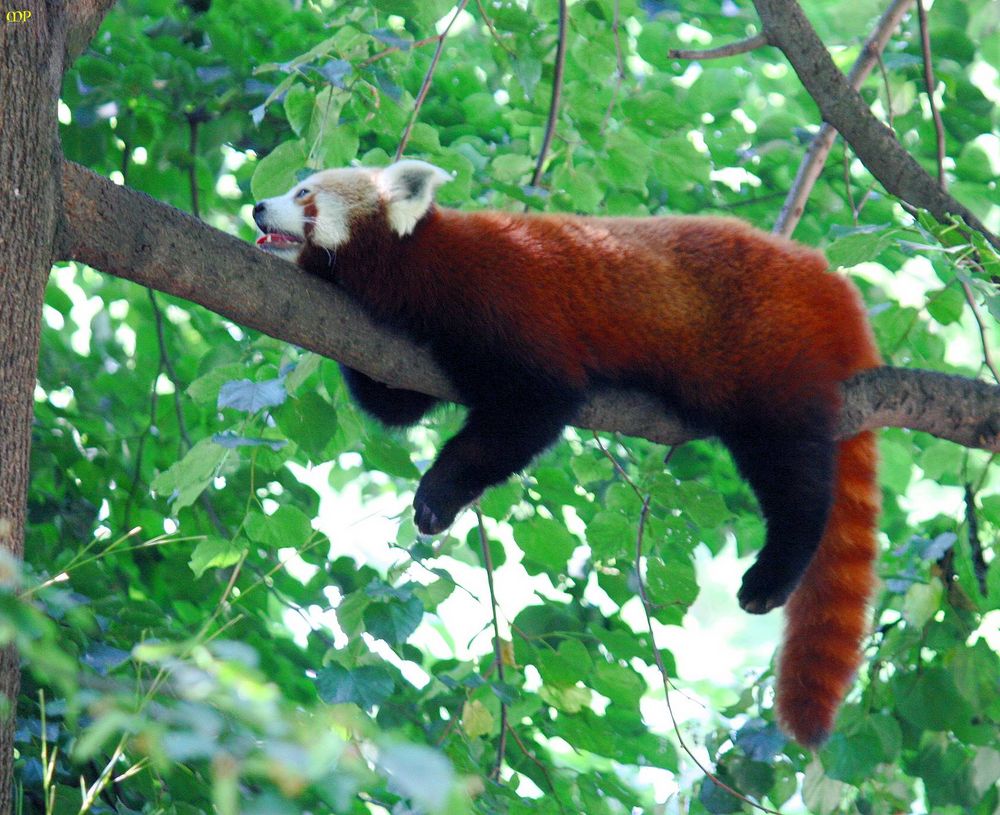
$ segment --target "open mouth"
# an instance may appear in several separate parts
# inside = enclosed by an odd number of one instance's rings
[[[284,250],[292,248],[296,248],[303,243],[303,239],[289,233],[278,231],[269,231],[259,237],[256,241],[257,246],[266,250]]]

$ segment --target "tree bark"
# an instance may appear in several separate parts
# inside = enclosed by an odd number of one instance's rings
[[[31,432],[44,290],[51,266],[61,208],[61,154],[58,135],[57,106],[64,68],[89,42],[113,0],[82,0],[68,4],[55,0],[22,4],[32,15],[24,22],[0,20],[0,247],[0,547],[20,561],[23,555]],[[20,680],[19,658],[13,644],[0,649],[0,815],[11,812],[13,783],[13,735]]]
[[[32,3],[32,16],[24,23],[0,22],[0,157],[0,313],[0,546],[20,561],[23,550],[31,430],[44,288],[52,261],[52,249],[57,226],[60,160],[59,156],[56,107],[62,72],[59,12],[51,13],[46,3]],[[0,731],[0,812],[10,812],[13,777],[13,729],[20,680],[18,654],[11,644],[0,653],[0,692],[4,708]]]
[[[427,351],[371,322],[343,291],[175,209],[138,192],[117,185],[77,165],[66,162],[63,172],[65,210],[58,251],[59,258],[80,260],[100,270],[200,304],[239,323],[345,363],[393,387],[408,388],[454,401],[456,394]],[[899,426],[926,431],[966,446],[1000,451],[1000,388],[978,381],[926,371],[908,371],[884,368],[858,377],[846,386],[841,436],[881,426]],[[606,389],[592,394],[575,423],[584,428],[615,431],[673,445],[696,437],[695,433],[664,413],[661,406],[647,394]]]

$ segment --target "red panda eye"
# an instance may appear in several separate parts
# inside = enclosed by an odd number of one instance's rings
[[[301,199],[307,196],[311,191],[307,188],[303,188],[298,191],[294,197],[297,200]]]

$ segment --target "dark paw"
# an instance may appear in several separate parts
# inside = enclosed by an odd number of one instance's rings
[[[459,511],[473,499],[465,500],[457,497],[447,489],[429,484],[425,478],[418,488],[413,502],[415,523],[420,533],[427,535],[436,535],[450,527]]]
[[[744,575],[742,585],[737,595],[740,606],[750,614],[764,614],[784,604],[795,587],[797,580],[789,580],[764,564],[757,562]]]

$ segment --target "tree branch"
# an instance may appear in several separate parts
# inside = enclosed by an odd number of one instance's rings
[[[821,173],[838,131],[828,122],[824,122],[814,138],[800,164],[794,181],[773,228],[775,234],[790,237],[802,216],[806,202]],[[906,13],[913,4],[914,0],[895,0],[880,19],[875,29],[866,41],[846,80],[854,91],[858,91],[880,58],[891,35],[899,25]]]
[[[568,15],[567,0],[559,0],[559,9],[557,45],[553,69],[552,91],[547,121],[542,143],[531,180],[531,185],[537,187],[540,182],[548,155],[557,122],[562,90],[566,51],[567,31],[567,19]]]
[[[85,50],[96,34],[105,16],[114,4],[114,0],[79,0],[66,4],[65,11],[67,28],[65,37],[63,71],[67,70],[81,53]]]
[[[942,190],[946,190],[946,179],[944,167],[944,161],[946,152],[943,121],[934,98],[936,83],[934,76],[929,29],[926,11],[923,0],[917,0],[918,17],[923,67],[924,80],[928,103],[934,124],[936,137],[938,183]]]
[[[995,247],[1000,248],[1000,242],[971,211],[940,188],[898,141],[890,130],[875,117],[865,102],[834,63],[828,52],[795,0],[753,0],[769,41],[785,54],[806,90],[819,107],[823,119],[837,129],[851,146],[858,157],[889,193],[916,207],[926,209],[942,223],[950,223],[950,215],[960,216],[971,226],[982,233]]]
[[[749,38],[710,49],[696,50],[670,49],[667,56],[672,59],[695,60],[707,60],[723,58],[745,53],[770,45],[768,38],[765,33],[759,33]]]
[[[399,160],[402,156],[409,139],[412,130],[418,118],[444,47],[445,41],[453,25],[467,5],[470,0],[461,0],[453,15],[444,29],[437,38],[437,45],[415,101],[413,110],[399,142],[395,156],[395,160]]]
[[[342,290],[141,193],[117,185],[76,164],[64,162],[62,176],[65,211],[57,245],[59,258],[77,260],[103,271],[197,303],[240,324],[342,362],[386,383],[455,401],[455,391],[426,350],[374,324]],[[840,433],[847,436],[863,429],[892,426],[922,430],[965,446],[1000,451],[1000,388],[978,381],[926,371],[883,368],[861,374],[847,384]],[[649,395],[633,391],[605,390],[593,393],[575,422],[579,427],[620,432],[667,444],[687,441],[698,435],[664,413],[661,405]]]

